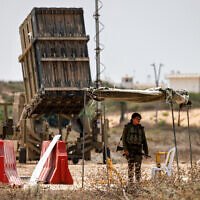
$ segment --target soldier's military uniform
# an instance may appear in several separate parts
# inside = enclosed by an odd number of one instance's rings
[[[128,163],[128,171],[129,181],[131,182],[133,181],[134,169],[135,167],[135,177],[137,181],[140,181],[141,173],[142,153],[142,149],[147,156],[148,154],[148,147],[145,135],[144,127],[139,124],[135,126],[131,122],[124,126],[124,128],[122,137],[123,147],[124,151],[128,151],[129,152],[129,156],[126,156]]]

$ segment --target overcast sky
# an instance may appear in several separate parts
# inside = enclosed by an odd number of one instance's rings
[[[101,75],[102,78],[107,77],[116,82],[120,82],[123,75],[135,76],[135,80],[141,82],[147,82],[147,76],[150,75],[152,83],[154,80],[153,68],[149,65],[155,62],[158,68],[160,63],[165,64],[161,71],[161,79],[172,70],[184,73],[200,73],[200,0],[100,0],[104,3],[100,13],[100,21],[104,24],[105,28],[100,35],[101,42],[105,47],[101,55],[101,62],[105,65],[105,69]],[[19,34],[19,26],[31,11],[33,7],[82,7],[84,10],[84,16],[87,34],[91,36],[88,44],[91,70],[93,81],[95,78],[96,69],[95,58],[95,43],[93,39],[95,34],[95,22],[93,16],[95,9],[95,0],[5,0],[1,0],[0,25],[0,80],[22,80],[22,73],[21,66],[18,62],[18,57],[21,53],[21,46]]]

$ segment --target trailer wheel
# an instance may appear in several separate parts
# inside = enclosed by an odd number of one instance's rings
[[[26,148],[24,147],[25,148],[20,148],[19,157],[19,163],[26,163]]]
[[[97,153],[102,153],[102,149],[96,148],[95,151]]]
[[[73,164],[77,164],[79,160],[78,158],[73,158],[72,160]]]

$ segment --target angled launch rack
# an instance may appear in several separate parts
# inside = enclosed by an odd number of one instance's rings
[[[83,15],[83,10],[80,8],[34,8],[20,27],[20,32],[22,51],[22,55],[18,58],[22,66],[23,76],[25,89],[26,103],[27,106],[26,111],[30,117],[33,114],[39,115],[46,113],[79,114],[83,107],[83,94],[80,89],[84,87],[89,87],[91,83],[91,78],[87,45],[89,38],[86,34],[85,29]]]
[[[34,8],[23,22],[19,29],[21,41],[22,55],[18,57],[21,63],[25,90],[25,105],[18,122],[17,127],[20,127],[20,135],[22,146],[25,146],[29,153],[26,159],[39,158],[41,143],[41,133],[35,131],[35,127],[27,124],[35,124],[33,119],[39,118],[45,114],[50,114],[54,113],[62,115],[70,119],[73,117],[78,115],[84,106],[83,100],[84,92],[81,88],[90,87],[91,83],[91,77],[87,44],[89,40],[89,36],[86,35],[82,8]],[[91,97],[87,96],[86,101],[88,102]]]

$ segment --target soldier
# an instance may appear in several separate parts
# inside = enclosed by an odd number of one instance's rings
[[[145,156],[147,159],[148,151],[148,147],[143,126],[140,125],[141,115],[138,113],[133,113],[131,119],[131,120],[124,128],[122,137],[123,147],[128,163],[128,172],[129,182],[131,183],[133,182],[133,178],[134,172],[135,170],[135,180],[139,182],[141,177],[141,173],[142,153],[142,149],[144,150]]]

